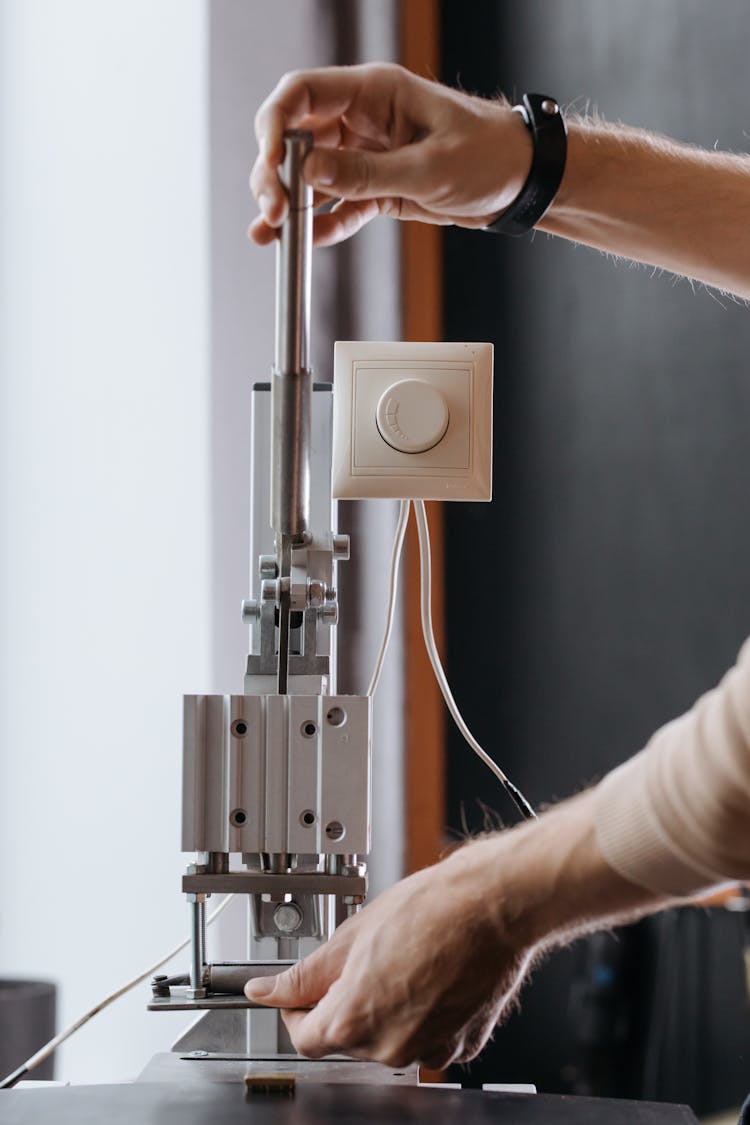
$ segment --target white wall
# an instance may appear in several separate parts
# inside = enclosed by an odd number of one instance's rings
[[[254,108],[285,69],[329,61],[337,8],[326,0],[108,0],[0,0],[0,857],[0,976],[36,976],[60,982],[62,1026],[187,934],[187,916],[179,882],[184,861],[179,851],[181,693],[241,690],[247,634],[239,621],[239,600],[248,593],[249,403],[251,382],[267,376],[273,349],[273,253],[250,246],[243,233],[254,210],[246,184],[254,153]],[[358,296],[347,331],[381,339],[398,334],[397,229],[386,223],[360,236],[353,250],[315,255],[314,356],[319,376],[329,378],[333,339],[343,333],[337,301],[342,279]],[[184,1020],[145,1012],[147,993],[142,987],[84,1028],[59,1055],[58,1075],[75,1082],[126,1080],[173,1040]],[[400,641],[396,639],[376,703],[374,887],[392,882],[402,870]],[[372,504],[356,515],[344,504],[340,527],[356,531],[358,612],[346,611],[356,690],[364,690],[379,639],[393,516],[389,505]],[[384,57],[393,51],[393,4],[358,6],[359,57]],[[213,952],[238,957],[243,910],[234,903]]]
[[[179,816],[181,692],[210,688],[208,350],[206,14],[202,0],[138,0],[103,4],[94,0],[3,0],[0,9],[0,524],[0,976],[44,976],[60,982],[63,1024],[178,940],[186,930],[186,909],[180,892]],[[143,989],[102,1015],[62,1050],[57,1073],[76,1082],[130,1077],[173,1036],[174,1018],[147,1014]]]

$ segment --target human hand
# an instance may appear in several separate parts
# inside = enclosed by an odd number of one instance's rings
[[[642,916],[666,905],[672,900],[624,880],[604,859],[597,837],[594,815],[596,790],[589,790],[545,813],[534,821],[469,843],[447,859],[400,882],[342,925],[327,944],[280,976],[249,981],[244,991],[251,1000],[280,1008],[297,1051],[312,1058],[339,1052],[400,1067],[416,1060],[436,1069],[477,1056],[497,1024],[511,1009],[535,956],[586,932]]]
[[[520,988],[531,955],[499,927],[496,896],[487,894],[489,872],[476,845],[469,845],[448,859],[397,884],[339,927],[328,943],[278,977],[249,980],[244,992],[252,1000],[284,1009],[282,1015],[297,1051],[312,1058],[340,1052],[400,1068],[416,1060],[436,1069],[477,1056]]]
[[[278,179],[278,167],[283,158],[283,133],[290,128],[312,131],[315,145],[304,166],[305,179],[315,188],[314,206],[338,199],[332,211],[315,216],[314,240],[317,245],[330,245],[349,237],[377,215],[478,228],[492,221],[519,194],[531,166],[532,146],[526,125],[506,103],[478,98],[419,77],[401,67],[387,63],[294,72],[284,76],[256,114],[255,128],[260,150],[249,181],[262,213],[250,226],[249,235],[261,246],[273,240],[288,211],[287,196]]]

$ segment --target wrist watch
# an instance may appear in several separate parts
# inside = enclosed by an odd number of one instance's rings
[[[567,130],[558,102],[552,97],[532,93],[523,95],[522,104],[513,107],[513,111],[521,115],[532,137],[533,153],[531,169],[520,193],[495,221],[483,228],[487,232],[519,236],[528,232],[539,222],[554,200],[564,174],[567,151]]]

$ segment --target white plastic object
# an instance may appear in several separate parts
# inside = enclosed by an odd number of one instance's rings
[[[490,501],[492,494],[492,402],[493,346],[485,343],[344,342],[335,344],[334,417],[332,484],[334,498],[380,498]]]

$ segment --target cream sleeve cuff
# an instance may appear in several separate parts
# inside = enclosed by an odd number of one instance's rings
[[[642,752],[606,776],[594,792],[594,814],[598,843],[607,862],[626,879],[657,893],[683,897],[726,880],[750,880],[750,641],[744,647],[736,664],[717,688],[700,699],[691,711],[659,730]]]

